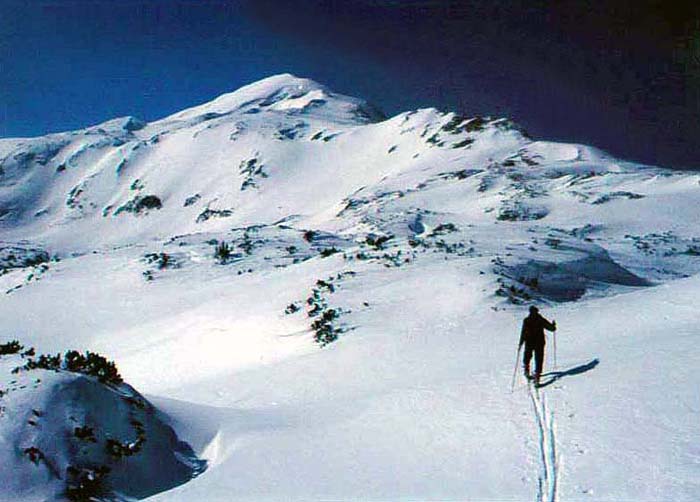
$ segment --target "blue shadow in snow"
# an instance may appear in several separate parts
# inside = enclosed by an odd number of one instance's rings
[[[600,362],[597,357],[589,362],[563,371],[555,371],[542,374],[543,381],[540,383],[539,387],[545,387],[555,382],[564,377],[578,375],[589,371],[595,368]]]

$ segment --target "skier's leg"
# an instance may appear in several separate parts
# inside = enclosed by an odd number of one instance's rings
[[[539,379],[542,373],[543,368],[544,356],[544,344],[534,347],[535,355],[535,381],[539,384]]]
[[[524,372],[526,378],[530,378],[530,363],[532,356],[532,347],[526,344],[524,348],[523,358]]]

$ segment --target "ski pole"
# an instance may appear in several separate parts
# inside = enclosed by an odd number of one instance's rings
[[[557,368],[557,358],[556,339],[556,331],[554,331],[553,333],[552,331],[553,339],[553,346],[554,366],[555,371]]]
[[[522,344],[518,345],[518,349],[516,357],[514,370],[512,379],[511,392],[512,393],[514,389],[517,374],[518,364],[520,358],[520,354],[522,346]]]

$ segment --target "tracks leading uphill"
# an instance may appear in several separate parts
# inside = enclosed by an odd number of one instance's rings
[[[538,487],[537,502],[556,502],[558,494],[559,470],[559,458],[557,454],[555,425],[552,412],[548,409],[545,395],[532,385],[528,385],[528,390],[535,414],[539,438],[541,469],[538,478]]]

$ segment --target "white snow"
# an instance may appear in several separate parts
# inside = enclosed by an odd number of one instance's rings
[[[700,392],[695,373],[700,359],[695,298],[700,292],[700,179],[697,174],[638,165],[616,159],[592,147],[530,140],[507,121],[472,120],[426,108],[387,119],[360,100],[339,95],[309,80],[280,74],[148,125],[126,117],[78,131],[37,138],[0,141],[0,247],[14,249],[15,260],[0,251],[2,336],[50,353],[72,348],[96,351],[116,361],[124,378],[169,416],[175,430],[209,466],[192,481],[151,498],[165,501],[232,500],[694,500],[700,487],[697,417]],[[535,393],[519,376],[515,392],[510,391],[521,321],[530,302],[538,302],[545,317],[558,320],[556,370],[550,336],[546,369],[555,380]],[[51,477],[20,457],[1,477],[30,481],[0,485],[1,500],[36,500],[34,493],[51,493]],[[322,348],[315,342],[310,309],[336,310],[339,339]],[[36,247],[59,259],[41,265],[20,260]],[[233,255],[224,265],[214,258],[215,241],[231,243]],[[16,442],[15,423],[0,415],[0,437]],[[300,310],[284,314],[291,303]]]

